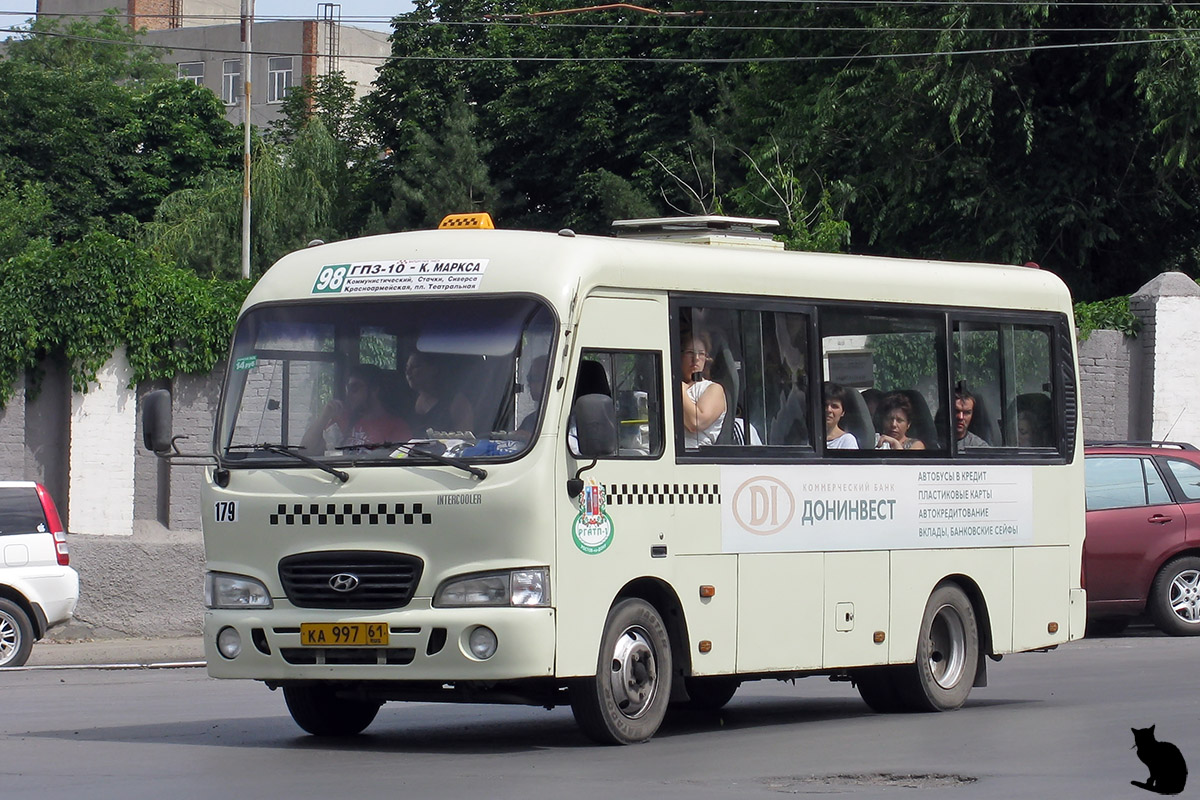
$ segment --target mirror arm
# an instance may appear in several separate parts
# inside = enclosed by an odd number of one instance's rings
[[[591,463],[579,468],[576,472],[574,477],[568,480],[566,485],[568,496],[572,499],[577,498],[581,493],[584,486],[584,482],[580,477],[582,473],[595,467],[599,459],[593,458]]]

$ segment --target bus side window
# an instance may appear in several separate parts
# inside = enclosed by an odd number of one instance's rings
[[[1049,327],[998,323],[977,323],[961,322],[956,325],[954,358],[956,367],[955,386],[960,393],[965,390],[975,397],[976,410],[971,429],[993,447],[1051,448],[1056,446],[1057,436],[1053,381],[1053,329]]]
[[[582,394],[592,393],[605,394],[613,398],[618,422],[618,458],[653,458],[661,455],[663,448],[661,357],[659,353],[648,351],[609,351],[587,350],[582,354],[576,386],[575,399]],[[571,454],[577,454],[572,420],[569,424],[568,443]]]

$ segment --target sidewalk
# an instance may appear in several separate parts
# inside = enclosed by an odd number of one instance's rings
[[[26,667],[105,666],[203,665],[205,660],[202,638],[197,636],[178,638],[121,638],[60,641],[48,638],[35,643]]]

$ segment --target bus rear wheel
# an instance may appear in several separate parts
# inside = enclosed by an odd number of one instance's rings
[[[356,735],[366,729],[375,718],[381,705],[378,701],[339,697],[333,687],[318,685],[284,686],[284,698],[289,711],[295,722],[304,730],[312,735],[324,737],[340,737]]]
[[[588,737],[602,744],[631,744],[649,740],[660,726],[669,704],[673,668],[669,637],[661,617],[653,606],[640,599],[627,599],[616,604],[609,612],[601,642],[596,675],[573,682],[570,689],[570,701],[576,721]]]
[[[978,626],[972,604],[961,588],[953,584],[943,584],[934,591],[927,603],[923,616],[918,640],[915,664],[896,673],[896,688],[904,706],[915,711],[948,711],[961,707],[971,691],[978,666],[979,648]]]

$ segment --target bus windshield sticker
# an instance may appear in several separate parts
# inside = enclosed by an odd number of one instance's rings
[[[611,543],[613,535],[613,522],[605,510],[606,502],[603,487],[590,478],[579,495],[579,505],[580,511],[573,523],[573,540],[578,549],[586,554],[598,554],[607,549]]]
[[[237,358],[234,363],[234,369],[237,371],[253,370],[257,365],[257,356],[254,355]]]
[[[722,467],[721,481],[733,491],[722,492],[722,543],[724,552],[838,551],[886,549],[1008,546],[1031,543],[1034,538],[1033,513],[1033,468],[1015,465],[972,465],[964,467],[884,466],[784,466],[772,468],[732,466]]]
[[[474,290],[478,288],[488,263],[488,259],[413,259],[409,260],[368,262],[328,265],[322,267],[312,287],[311,294],[350,294],[423,291],[436,292]]]

